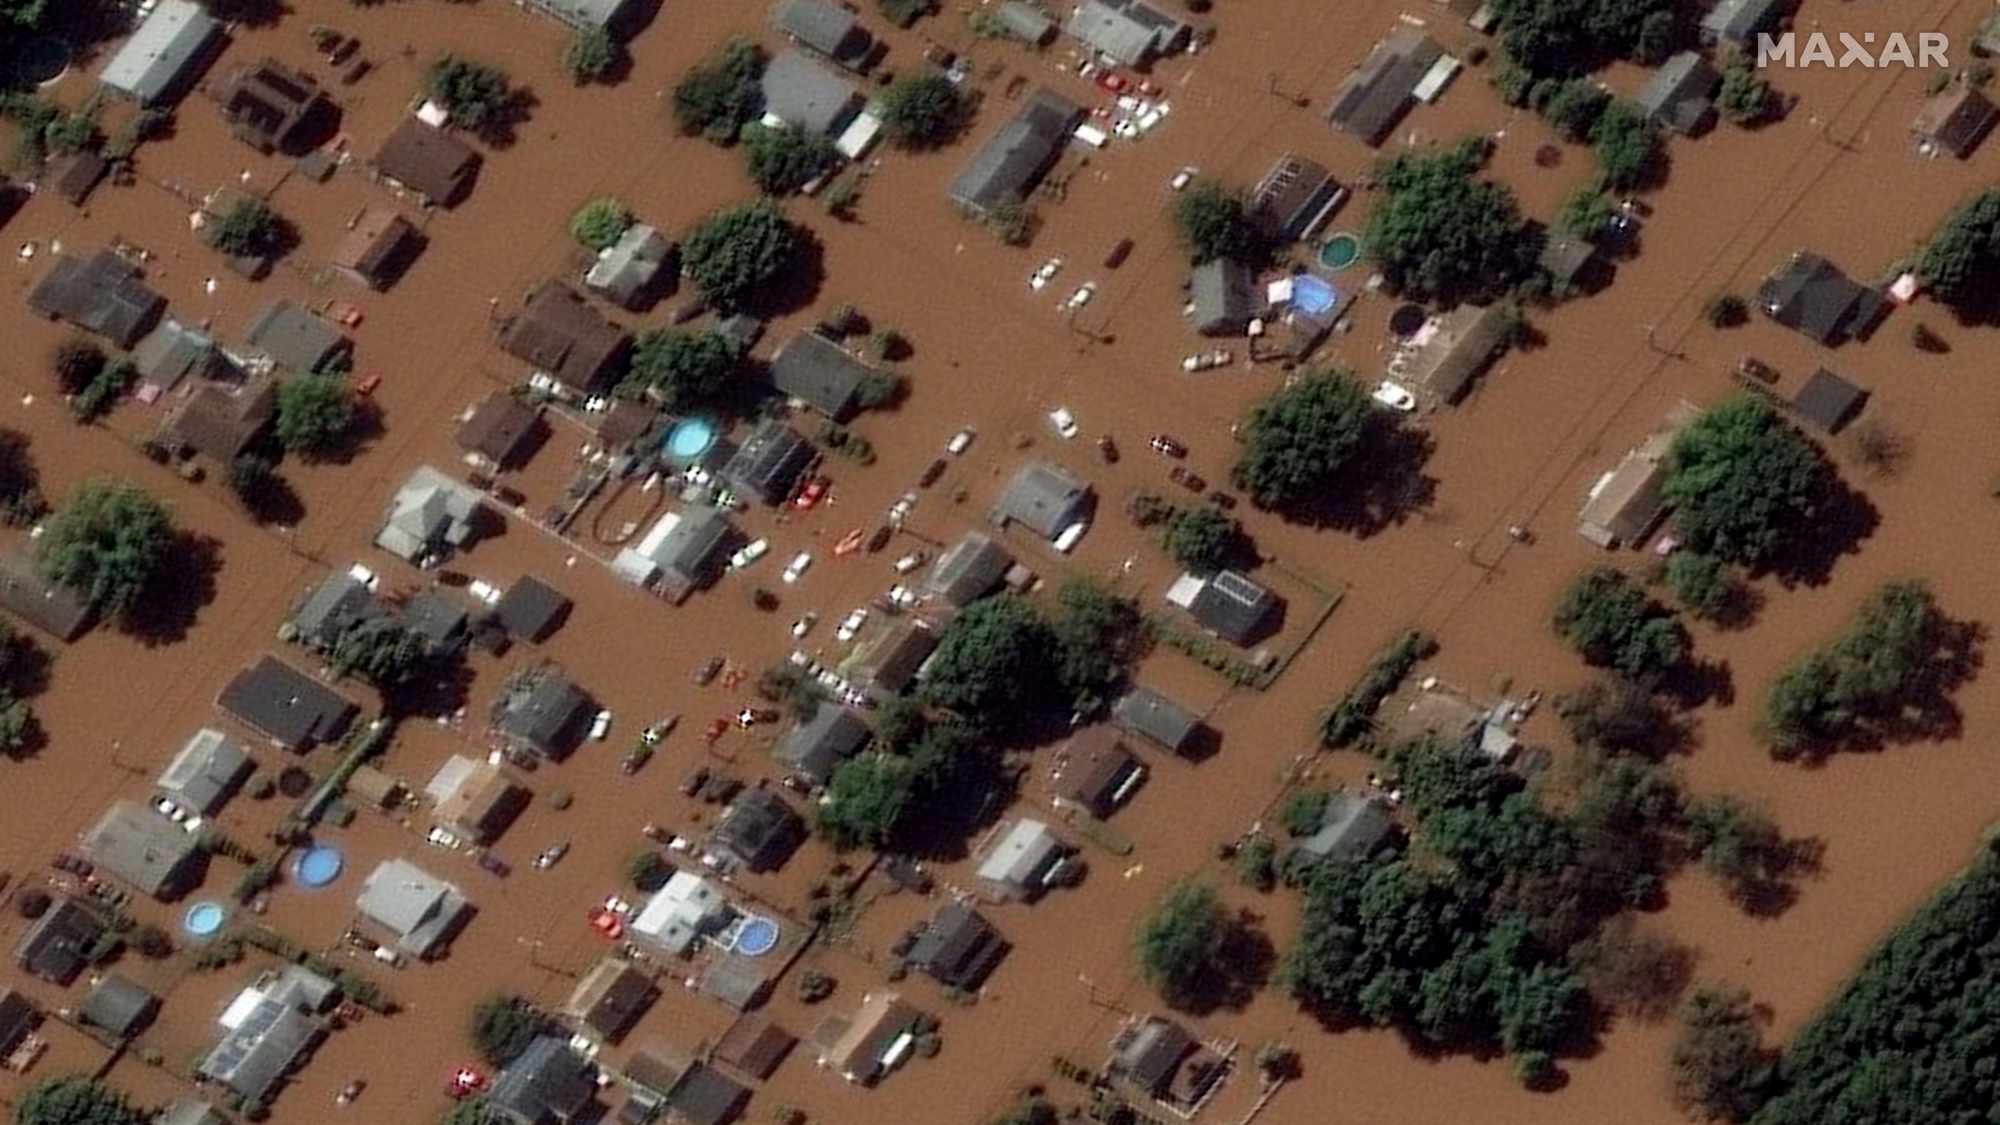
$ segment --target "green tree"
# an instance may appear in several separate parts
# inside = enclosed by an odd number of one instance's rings
[[[1866,745],[1899,735],[1938,703],[1924,697],[1941,693],[1964,679],[1978,662],[1976,632],[1955,625],[1944,616],[1925,583],[1914,580],[1886,584],[1868,596],[1838,639],[1791,664],[1771,683],[1764,700],[1758,728],[1776,758],[1821,754],[1850,745]]]
[[[39,741],[41,732],[39,721],[30,704],[6,691],[0,689],[0,753],[12,757],[20,756]]]
[[[936,11],[938,0],[878,0],[878,6],[886,18],[898,27],[907,29],[915,24],[917,20]]]
[[[484,130],[502,114],[514,97],[508,76],[496,66],[448,54],[433,63],[426,72],[425,93],[447,108],[453,123],[474,131]]]
[[[121,358],[104,366],[83,388],[72,396],[69,404],[73,415],[79,422],[88,424],[95,421],[109,410],[130,388],[137,378],[137,368],[130,360]]]
[[[50,367],[60,389],[67,394],[74,394],[81,391],[96,379],[106,366],[108,358],[104,352],[94,341],[82,336],[73,336],[66,339],[55,348],[51,356]]]
[[[884,408],[898,401],[906,390],[906,381],[901,375],[891,371],[872,371],[863,377],[857,387],[855,400],[858,407],[865,410]]]
[[[742,360],[742,346],[734,339],[714,332],[659,329],[641,335],[632,352],[627,373],[619,388],[626,394],[645,393],[669,410],[682,409],[723,393]]]
[[[1598,161],[1603,182],[1613,190],[1627,190],[1644,184],[1656,174],[1661,154],[1661,142],[1658,132],[1635,107],[1623,102],[1614,102],[1602,111],[1591,128],[1589,136]]]
[[[602,28],[584,27],[573,33],[564,50],[563,66],[577,86],[582,86],[608,79],[625,59],[625,50],[621,43]]]
[[[1070,579],[1059,588],[1048,632],[1054,643],[1057,677],[1079,704],[1093,697],[1100,699],[1113,688],[1128,667],[1144,654],[1150,640],[1149,626],[1135,602],[1087,579]]]
[[[1680,551],[1671,556],[1665,568],[1665,583],[1679,604],[1698,617],[1713,619],[1722,616],[1736,599],[1737,589],[1734,576],[1728,564],[1719,558],[1693,551]]]
[[[1680,1011],[1680,1030],[1670,1051],[1670,1073],[1675,1100],[1686,1110],[1705,1119],[1738,1122],[1750,1120],[1769,1094],[1775,1068],[1773,1054],[1761,1043],[1761,1022],[1746,992],[1709,987],[1695,991]]]
[[[1616,754],[1660,755],[1677,743],[1684,734],[1662,703],[1650,691],[1621,678],[1596,679],[1579,690],[1556,697],[1555,709],[1577,745]]]
[[[1672,41],[1674,14],[1670,0],[1496,0],[1495,13],[1499,19],[1502,44],[1511,60],[1538,75],[1565,76],[1593,71],[1616,56],[1644,62],[1659,55],[1662,41]]]
[[[883,847],[893,839],[903,818],[910,809],[912,782],[910,765],[906,760],[872,752],[841,762],[830,778],[825,799],[816,811],[816,825],[822,836],[838,849],[859,846]]]
[[[1731,293],[1720,293],[1710,298],[1704,307],[1704,318],[1710,326],[1719,329],[1737,327],[1747,322],[1749,309],[1743,298]]]
[[[913,149],[937,148],[948,143],[965,127],[972,105],[961,92],[940,73],[916,70],[899,76],[884,89],[878,99],[879,115],[884,132],[903,147]]]
[[[1142,921],[1134,934],[1134,952],[1139,975],[1171,1004],[1183,1005],[1199,992],[1208,973],[1213,969],[1227,937],[1231,919],[1213,887],[1192,881],[1174,885],[1151,915]]]
[[[1475,140],[1430,153],[1399,156],[1386,162],[1378,176],[1379,194],[1367,225],[1367,249],[1393,290],[1421,300],[1457,301],[1497,295],[1511,288],[1531,264],[1518,206],[1509,189],[1478,177],[1488,152],[1483,141]]]
[[[1688,846],[1706,870],[1719,880],[1734,901],[1755,910],[1782,894],[1793,878],[1816,864],[1818,849],[1813,842],[1787,839],[1774,820],[1752,803],[1726,793],[1690,802],[1684,811]]]
[[[1242,529],[1238,521],[1212,508],[1200,507],[1182,513],[1169,527],[1165,541],[1166,550],[1182,566],[1198,574],[1210,574],[1225,568],[1241,547]]]
[[[1604,192],[1593,184],[1576,190],[1566,197],[1558,219],[1558,227],[1570,237],[1591,240],[1602,234],[1616,211],[1615,206]]]
[[[1315,499],[1340,486],[1342,478],[1354,465],[1371,428],[1379,417],[1358,385],[1343,374],[1321,373],[1309,376],[1256,406],[1243,427],[1243,448],[1230,474],[1233,482],[1263,508],[1290,508]]]
[[[742,127],[756,119],[762,108],[761,76],[767,59],[760,47],[746,39],[737,39],[727,43],[717,56],[690,70],[675,87],[672,98],[675,120],[685,135],[701,135],[720,145],[734,144]]]
[[[428,664],[429,647],[423,636],[401,625],[394,617],[377,617],[355,624],[340,635],[332,652],[330,663],[337,677],[355,675],[384,689],[405,685],[420,674]]]
[[[1057,644],[1046,621],[1028,604],[1015,598],[997,597],[974,602],[947,625],[932,657],[931,671],[925,683],[925,695],[936,705],[958,712],[973,722],[1002,725],[1039,712],[1048,704],[1050,691],[1059,681],[1055,666]]]
[[[40,567],[45,578],[74,592],[92,609],[107,616],[129,614],[166,558],[175,531],[169,513],[159,501],[133,483],[97,476],[75,487],[52,519],[41,544]]]
[[[520,995],[503,993],[487,997],[475,1007],[469,1029],[471,1042],[484,1060],[496,1067],[506,1067],[550,1024],[549,1016]]]
[[[686,240],[682,254],[683,273],[712,307],[732,311],[791,264],[800,246],[798,233],[773,203],[762,201],[721,211],[703,222]]]
[[[118,1090],[79,1074],[43,1080],[28,1090],[14,1106],[15,1125],[140,1125],[143,1117]]]
[[[655,892],[663,887],[673,872],[673,868],[655,847],[644,847],[634,851],[628,859],[624,869],[626,880],[637,890],[647,893]]]
[[[792,194],[834,167],[839,159],[839,153],[826,137],[808,130],[781,126],[775,128],[753,123],[745,129],[742,138],[747,169],[753,181],[768,195],[781,196]]]
[[[1941,225],[1926,244],[1916,262],[1915,271],[1933,296],[1950,307],[1964,308],[1975,299],[1983,299],[1992,288],[1991,275],[2000,256],[2000,188],[1986,190],[1959,207]]]
[[[624,204],[615,199],[601,198],[586,203],[571,217],[568,228],[572,239],[586,250],[599,252],[615,244],[633,222],[630,213]]]
[[[1775,116],[1779,107],[1779,100],[1769,84],[1746,57],[1740,54],[1733,54],[1726,65],[1716,102],[1718,110],[1723,117],[1737,125],[1748,128],[1763,124]]]
[[[1578,77],[1560,83],[1553,95],[1541,109],[1542,115],[1567,140],[1580,141],[1590,137],[1597,122],[1611,103],[1611,95],[1589,79]]]
[[[1553,614],[1552,625],[1592,665],[1609,667],[1633,681],[1648,682],[1658,679],[1679,664],[1686,655],[1687,635],[1674,616],[1612,567],[1596,567],[1567,586]]]
[[[1819,505],[1832,493],[1837,481],[1821,453],[1761,399],[1742,395],[1711,409],[1680,432],[1673,445],[1661,494],[1674,511],[1676,528],[1688,549],[1752,567],[1771,564],[1783,548],[1805,531]]]
[[[354,431],[360,419],[359,404],[345,376],[334,371],[297,376],[280,382],[277,391],[273,433],[286,450],[311,457],[322,456],[337,450]]]
[[[1178,237],[1195,266],[1218,258],[1254,264],[1259,263],[1266,250],[1262,237],[1248,217],[1245,201],[1241,195],[1215,183],[1204,181],[1191,185],[1174,199],[1172,216]]]
[[[11,25],[9,33],[16,29],[25,30],[32,30],[40,25],[46,13],[48,0],[0,0],[0,22]]]
[[[290,225],[262,199],[242,198],[232,204],[218,222],[211,237],[212,243],[218,250],[233,257],[274,257],[283,249]]]

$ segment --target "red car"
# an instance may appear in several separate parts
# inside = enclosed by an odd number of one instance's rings
[[[1114,94],[1122,92],[1127,87],[1127,79],[1113,71],[1106,70],[1099,73],[1095,80],[1102,88]]]
[[[830,480],[823,476],[813,478],[807,481],[794,500],[795,506],[800,509],[811,509],[824,498],[830,486]]]
[[[461,1065],[454,1072],[448,1085],[448,1093],[455,1099],[462,1100],[476,1094],[486,1086],[485,1076],[472,1067]]]

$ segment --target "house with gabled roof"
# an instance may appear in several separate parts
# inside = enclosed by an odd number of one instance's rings
[[[415,194],[426,204],[448,208],[460,202],[469,189],[481,163],[480,154],[468,144],[448,131],[410,116],[387,137],[371,163],[375,174]]]
[[[1335,90],[1326,120],[1337,131],[1347,133],[1372,148],[1381,146],[1418,100],[1416,92],[1434,66],[1445,57],[1444,48],[1419,30],[1405,27],[1376,45],[1361,66]]]
[[[205,872],[207,855],[196,835],[152,808],[133,801],[120,800],[107,809],[83,837],[81,850],[99,869],[147,895],[167,902],[177,898],[199,884]]]
[[[873,49],[874,41],[853,11],[830,0],[778,0],[771,10],[770,18],[773,28],[792,42],[823,56],[848,69],[858,69]]]
[[[573,395],[585,396],[604,390],[622,374],[631,338],[623,328],[607,320],[566,282],[548,278],[529,293],[520,311],[502,323],[498,339],[501,350],[547,374]]]
[[[996,210],[1022,205],[1061,155],[1084,111],[1079,105],[1049,89],[1036,89],[973,157],[952,183],[948,192],[950,200],[973,217],[984,217]]]
[[[482,498],[478,492],[427,465],[420,465],[401,488],[394,494],[374,544],[401,559],[421,566],[436,562],[465,546],[475,535],[482,517]]]
[[[145,14],[132,36],[113,54],[99,75],[103,87],[145,106],[166,106],[177,100],[212,56],[211,49],[222,33],[222,24],[202,5],[192,0],[160,0]]]
[[[60,254],[29,294],[26,302],[32,311],[51,320],[62,320],[82,330],[102,337],[120,349],[129,349],[157,324],[167,304],[166,298],[143,283],[141,271],[107,248],[83,259]]]

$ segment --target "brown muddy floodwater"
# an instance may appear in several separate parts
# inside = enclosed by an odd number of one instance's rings
[[[1700,655],[1726,666],[1731,689],[1699,714],[1702,742],[1685,767],[1694,785],[1766,798],[1789,831],[1827,840],[1826,871],[1781,918],[1745,919],[1700,879],[1678,884],[1661,924],[1703,951],[1702,973],[1751,987],[1788,1033],[1829,993],[1876,939],[1957,866],[2000,808],[1995,687],[1982,679],[1961,693],[1964,737],[1802,768],[1771,763],[1748,738],[1748,710],[1779,664],[1838,625],[1863,593],[1890,576],[1925,576],[1955,615],[2000,617],[1988,432],[2000,406],[1994,337],[1924,304],[1898,312],[1873,341],[1828,354],[1763,321],[1725,336],[1701,325],[1701,303],[1809,245],[1865,280],[1881,277],[2000,156],[1990,144],[1966,166],[1916,159],[1904,141],[1924,76],[1900,71],[1815,70],[1776,76],[1801,104],[1781,125],[1679,143],[1636,258],[1606,293],[1539,317],[1548,346],[1507,357],[1462,406],[1427,418],[1437,499],[1426,512],[1362,539],[1249,516],[1259,546],[1289,573],[1344,593],[1338,609],[1269,693],[1242,693],[1173,652],[1152,657],[1139,677],[1204,710],[1223,734],[1220,753],[1199,765],[1164,761],[1114,826],[1135,845],[1129,860],[1100,855],[1082,888],[992,916],[1015,947],[976,1006],[951,1005],[926,981],[898,987],[943,1020],[944,1051],[863,1092],[817,1070],[802,1048],[759,1093],[752,1114],[789,1101],[829,1125],[983,1120],[1061,1053],[1096,1064],[1121,1011],[1151,1006],[1128,969],[1128,931],[1167,885],[1192,872],[1227,882],[1213,849],[1254,822],[1311,739],[1314,718],[1387,640],[1414,623],[1440,636],[1437,675],[1480,692],[1501,681],[1562,690],[1585,676],[1544,625],[1557,589],[1597,555],[1569,530],[1587,487],[1680,398],[1710,404],[1730,391],[1724,368],[1748,350],[1796,380],[1824,364],[1873,389],[1869,411],[1912,439],[1915,454],[1893,479],[1855,479],[1879,512],[1879,526],[1816,587],[1776,588],[1754,628],[1696,636]],[[1158,551],[1117,512],[1132,493],[1171,490],[1144,439],[1168,429],[1209,481],[1226,480],[1230,422],[1281,383],[1276,370],[1233,366],[1189,377],[1165,182],[1182,165],[1243,185],[1292,148],[1354,180],[1373,155],[1272,91],[1324,98],[1398,20],[1418,20],[1459,49],[1476,37],[1430,5],[1222,4],[1214,47],[1159,68],[1174,112],[1149,138],[1090,154],[1028,250],[1003,249],[949,212],[943,187],[1008,108],[1000,93],[1016,75],[1094,100],[1061,44],[1041,56],[970,37],[956,8],[924,29],[970,55],[990,102],[972,139],[938,155],[884,154],[850,224],[803,200],[790,210],[815,233],[823,277],[810,303],[772,326],[773,341],[843,300],[911,339],[908,404],[858,423],[880,460],[834,464],[832,497],[813,512],[743,517],[774,544],[762,567],[671,609],[616,581],[584,522],[570,544],[519,518],[453,565],[501,586],[531,572],[562,587],[578,608],[545,650],[476,658],[469,714],[479,716],[509,669],[546,654],[616,711],[612,738],[528,779],[536,791],[573,790],[567,812],[538,801],[495,849],[517,867],[506,881],[423,845],[423,825],[367,815],[327,837],[346,851],[349,873],[326,891],[279,888],[266,921],[314,947],[336,943],[363,872],[400,854],[465,887],[479,914],[443,962],[377,974],[406,1010],[335,1034],[274,1107],[277,1122],[335,1121],[334,1092],[363,1075],[368,1119],[434,1120],[475,999],[512,988],[554,1005],[602,948],[584,916],[612,892],[646,822],[698,830],[704,811],[675,792],[702,757],[699,728],[748,699],[748,687],[691,687],[688,670],[719,651],[753,674],[791,650],[784,626],[809,608],[825,618],[809,647],[832,647],[831,622],[889,585],[888,554],[834,559],[831,546],[900,496],[961,425],[981,435],[915,510],[913,535],[942,542],[977,524],[1000,483],[1026,456],[1048,456],[1089,477],[1104,500],[1097,526],[1068,561],[1025,541],[1014,546],[1045,577],[1105,575],[1150,603],[1172,577]],[[62,650],[38,709],[51,738],[40,757],[10,766],[0,865],[26,884],[114,796],[138,796],[234,671],[277,645],[274,630],[305,586],[359,558],[405,587],[423,579],[368,545],[389,494],[418,463],[451,467],[453,417],[525,370],[491,346],[492,321],[540,279],[576,267],[563,225],[577,204],[611,194],[671,233],[751,191],[735,154],[669,135],[661,92],[730,33],[770,38],[760,5],[672,0],[635,43],[632,77],[613,89],[576,90],[558,75],[559,32],[500,1],[371,5],[299,0],[274,27],[239,30],[219,67],[268,55],[316,69],[306,31],[318,21],[359,36],[375,71],[340,95],[352,149],[367,155],[402,116],[429,60],[447,50],[500,62],[538,101],[514,145],[491,152],[467,203],[424,220],[430,246],[389,295],[361,295],[320,270],[358,208],[389,198],[352,166],[319,186],[229,140],[211,104],[189,97],[170,138],[142,150],[136,186],[105,188],[82,214],[44,193],[7,223],[9,242],[88,251],[118,239],[146,248],[174,314],[234,338],[267,299],[356,304],[358,370],[379,375],[383,436],[349,465],[287,468],[307,514],[294,530],[257,530],[219,492],[158,470],[132,449],[162,408],[126,403],[101,428],[74,427],[41,370],[62,330],[22,311],[45,254],[8,277],[5,425],[26,431],[51,495],[94,471],[132,476],[171,501],[182,524],[219,544],[212,594],[177,640],[149,647],[105,629]],[[1263,1112],[1272,1125],[1323,1121],[1328,1106],[1376,1122],[1675,1121],[1660,1091],[1664,1030],[1619,1026],[1557,1095],[1522,1093],[1501,1065],[1415,1059],[1393,1034],[1327,1034],[1269,993],[1199,1022],[1202,1035],[1247,1045],[1282,1036],[1304,1051],[1306,1075]],[[1573,148],[1550,170],[1532,160],[1549,132],[1491,96],[1486,65],[1410,116],[1390,148],[1498,134],[1495,170],[1544,219],[1589,175],[1588,153]],[[149,1104],[171,1100],[248,967],[195,975],[186,956],[125,968],[166,993],[156,1069],[129,1055],[112,1076]],[[242,183],[270,189],[304,242],[269,281],[229,276],[187,231],[188,199]],[[841,982],[834,1000],[808,1010],[781,984],[774,1016],[799,1035],[881,983],[887,944],[935,904],[875,894],[848,944],[805,954]],[[674,987],[623,1046],[693,1050],[729,1025],[719,1005]],[[1969,26],[1970,0],[1898,14],[1808,0],[1799,27],[1881,32]],[[483,752],[476,723],[408,726],[383,766],[420,787],[450,754]],[[589,436],[566,421],[515,484],[536,513],[557,500]],[[1379,371],[1388,301],[1365,293],[1330,356],[1371,378]],[[812,844],[778,878],[744,876],[740,888],[798,913],[837,859]],[[1069,261],[1054,291],[1097,280],[1102,290],[1073,326],[1021,282],[1052,253]],[[636,779],[617,776],[622,739],[668,711],[684,726]],[[773,614],[752,609],[747,589],[808,548],[819,562]],[[220,826],[253,843],[279,821],[282,803],[239,799]],[[102,1052],[62,1028],[36,1075],[96,1066]],[[715,751],[754,778],[773,733],[730,732]],[[1284,948],[1293,904],[1230,888]],[[1240,1074],[1204,1116],[1237,1121],[1256,1095]],[[1086,438],[1066,445],[1041,420],[1057,404],[1074,410]],[[1906,341],[1918,319],[1948,340],[1948,355],[1919,354]],[[559,838],[575,845],[559,868],[535,873],[526,861]],[[1088,438],[1110,432],[1127,451],[1118,466],[1099,465]],[[1279,645],[1298,644],[1316,611],[1295,601]],[[915,64],[920,38],[892,31],[889,67]],[[1119,237],[1137,249],[1116,273],[1096,266]],[[203,893],[224,897],[237,872],[220,862]],[[940,866],[944,885],[971,881],[964,859]],[[52,92],[75,103],[87,82],[73,74]],[[142,905],[141,918],[171,923],[181,908]],[[1361,228],[1365,193],[1334,224]],[[1319,767],[1344,778],[1367,768],[1346,759]],[[1531,547],[1509,541],[1514,522],[1537,532]],[[51,1009],[76,999],[30,984]],[[665,305],[627,325],[664,324]]]

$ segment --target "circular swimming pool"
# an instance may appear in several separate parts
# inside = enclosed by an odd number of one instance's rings
[[[1358,261],[1361,255],[1361,244],[1357,235],[1343,232],[1333,235],[1320,247],[1317,257],[1322,266],[1333,271],[1343,270]]]
[[[182,928],[189,935],[203,938],[212,936],[221,930],[227,919],[227,913],[223,906],[215,902],[200,902],[191,906],[186,912],[182,921]]]
[[[747,920],[738,933],[734,945],[734,951],[748,957],[757,957],[770,953],[779,943],[780,932],[776,923],[768,919],[754,916]]]
[[[679,463],[694,463],[715,445],[718,436],[713,425],[704,419],[690,418],[677,423],[669,430],[664,442],[664,449],[669,458]]]
[[[294,864],[294,876],[301,885],[311,888],[325,887],[338,878],[344,868],[344,858],[338,850],[329,846],[321,845],[309,849],[301,854]]]

